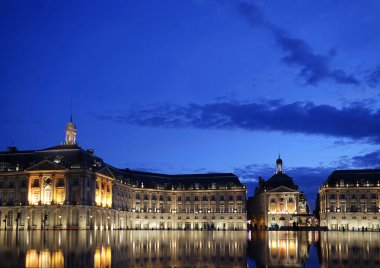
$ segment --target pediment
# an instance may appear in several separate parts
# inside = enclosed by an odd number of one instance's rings
[[[280,186],[278,187],[277,187],[267,192],[298,192],[295,190],[284,186]]]
[[[95,172],[98,173],[107,177],[109,177],[115,179],[114,175],[113,174],[109,169],[108,167],[103,167],[105,168],[102,168]]]
[[[67,168],[48,160],[44,160],[32,166],[25,170],[26,171],[42,171],[46,170],[63,171],[67,170]]]

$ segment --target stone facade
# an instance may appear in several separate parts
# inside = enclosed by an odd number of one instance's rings
[[[266,181],[259,177],[259,186],[256,188],[254,198],[249,202],[250,206],[249,210],[252,217],[252,224],[256,226],[259,230],[270,228],[292,227],[294,225],[307,225],[312,223],[309,221],[313,219],[312,215],[308,214],[308,205],[305,196],[294,183],[292,178],[285,174],[282,170],[282,161],[279,157],[276,162],[277,169],[275,174],[271,178]]]
[[[326,227],[330,230],[380,230],[380,205],[379,201],[380,189],[380,170],[337,170],[332,173],[319,190],[320,220],[320,225]]]
[[[246,229],[246,189],[235,175],[230,173],[170,175],[136,171],[116,168],[106,163],[94,154],[93,150],[84,150],[76,144],[77,133],[75,124],[71,120],[66,127],[66,139],[65,144],[41,150],[19,151],[12,146],[5,152],[0,152],[0,229],[142,229],[198,229],[241,230]]]

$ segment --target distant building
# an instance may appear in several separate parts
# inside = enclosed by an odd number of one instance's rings
[[[320,215],[320,225],[326,227],[331,230],[362,230],[379,230],[380,218],[379,204],[380,184],[380,169],[374,170],[337,170],[332,173],[319,189]]]
[[[280,156],[276,161],[276,171],[274,175],[266,181],[260,177],[258,186],[255,190],[255,194],[252,200],[249,200],[249,204],[248,211],[252,218],[252,224],[256,226],[259,229],[274,228],[289,227],[295,225],[306,225],[312,217],[308,214],[309,212],[308,206],[304,193],[299,191],[299,187],[295,185],[293,179],[284,173],[282,168],[283,162]]]
[[[140,229],[222,229],[230,230],[246,229],[246,188],[233,173],[213,174],[201,174],[169,175],[121,169],[113,167],[94,154],[94,149],[84,150],[76,143],[77,131],[75,124],[70,120],[66,127],[65,142],[61,145],[41,150],[19,151],[14,147],[9,147],[7,151],[0,153],[0,229],[113,229],[123,229],[127,228]]]

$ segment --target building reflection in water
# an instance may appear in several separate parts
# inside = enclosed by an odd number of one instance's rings
[[[380,267],[380,232],[323,232],[321,235],[319,250],[320,259],[322,260],[322,267]]]
[[[198,231],[82,231],[75,232],[69,231],[23,231],[18,233],[10,231],[0,232],[0,263],[8,267],[122,267],[217,267],[247,267],[246,248],[247,241],[245,232],[225,231],[214,232]]]
[[[308,264],[313,264],[322,267],[380,267],[380,232],[340,232],[336,231],[324,232],[313,232],[271,231],[267,232],[263,231],[248,233],[248,242],[247,249],[248,257],[254,261],[257,267],[302,267]],[[309,254],[312,246],[317,254]]]
[[[102,246],[101,248],[97,248],[95,249],[94,258],[94,267],[96,268],[111,267],[111,246],[105,247]]]
[[[48,249],[43,250],[39,252],[37,250],[32,249],[28,250],[27,250],[26,254],[25,267],[56,267],[61,268],[59,267],[64,267],[64,257],[62,251],[63,250],[59,250],[52,252]]]
[[[310,247],[313,242],[318,240],[318,233],[306,232],[278,231],[256,231],[248,234],[248,249],[247,251],[250,258],[255,260],[257,267],[301,267],[306,263],[309,253]]]

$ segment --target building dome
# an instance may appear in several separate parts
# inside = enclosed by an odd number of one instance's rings
[[[76,129],[76,125],[71,121],[67,123],[66,127],[67,129],[70,128],[72,129]]]
[[[276,161],[276,165],[282,165],[283,163],[282,159],[280,158],[280,154],[279,157]]]
[[[277,174],[282,173],[282,168],[283,162],[279,155],[278,159],[276,161],[276,172]]]

